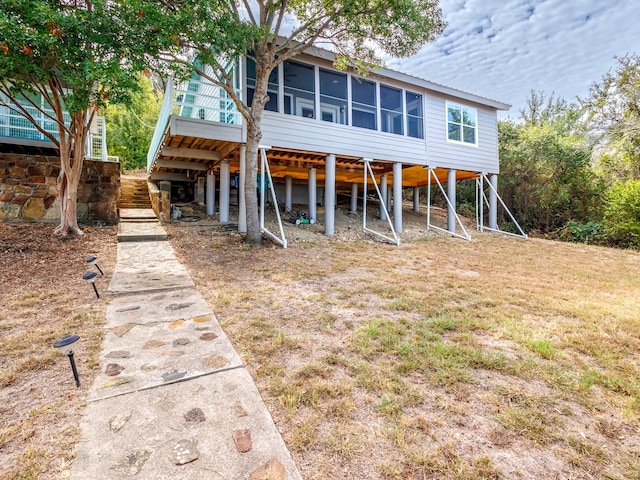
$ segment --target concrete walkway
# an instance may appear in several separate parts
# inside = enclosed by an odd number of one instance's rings
[[[81,424],[82,440],[76,447],[76,459],[70,478],[86,480],[138,478],[142,479],[275,480],[293,480],[301,477],[250,376],[207,304],[197,291],[185,268],[178,263],[168,241],[128,241],[118,244],[117,264],[108,290],[115,295],[107,307],[107,324],[100,357],[100,372],[90,390],[88,406]],[[129,232],[145,231],[149,224],[148,219],[138,222],[132,219],[127,222]],[[155,239],[158,232],[156,228],[150,238]]]

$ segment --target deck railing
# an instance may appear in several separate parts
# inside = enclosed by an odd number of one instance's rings
[[[20,140],[51,142],[50,138],[39,130],[33,123],[15,109],[9,107],[15,104],[8,101],[3,97],[3,101],[10,106],[0,105],[0,137],[12,138],[12,143],[20,143]],[[95,160],[119,162],[118,156],[111,156],[107,154],[105,118],[98,115],[94,120],[87,139],[86,152],[86,157]],[[29,105],[22,105],[37,122],[38,126],[59,140],[58,128],[56,123],[47,117],[38,109]],[[55,116],[53,110],[42,108],[47,115]],[[66,123],[70,123],[70,117],[65,111],[64,118]]]
[[[147,166],[149,170],[158,153],[169,121],[172,116],[191,118],[239,126],[242,122],[242,116],[239,112],[234,102],[226,91],[222,88],[205,81],[193,79],[175,87],[171,78],[167,87],[154,133],[147,156]],[[240,95],[239,89],[235,94]]]

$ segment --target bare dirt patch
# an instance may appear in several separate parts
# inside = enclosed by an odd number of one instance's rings
[[[104,294],[115,263],[116,245],[116,227],[84,227],[85,236],[63,240],[53,235],[54,225],[19,223],[0,223],[0,364],[0,479],[58,479],[66,476],[73,460],[73,447],[79,436],[79,425],[88,389],[97,365],[97,354],[102,337],[101,326],[104,322],[106,298],[96,299],[91,287],[81,280],[83,272],[96,269],[86,264],[86,256],[96,255],[105,274],[97,282],[97,286]],[[82,386],[76,389],[68,360],[54,350],[53,345],[57,339],[71,332],[81,336],[75,355]]]

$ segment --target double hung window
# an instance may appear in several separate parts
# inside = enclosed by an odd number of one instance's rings
[[[477,112],[475,108],[468,107],[447,102],[447,139],[450,141],[474,145],[477,145]]]

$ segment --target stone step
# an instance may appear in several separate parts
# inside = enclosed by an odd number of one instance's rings
[[[130,221],[128,222],[120,222],[118,226],[118,232],[117,236],[118,242],[134,242],[157,241],[167,240],[167,233],[158,222],[136,222]]]

